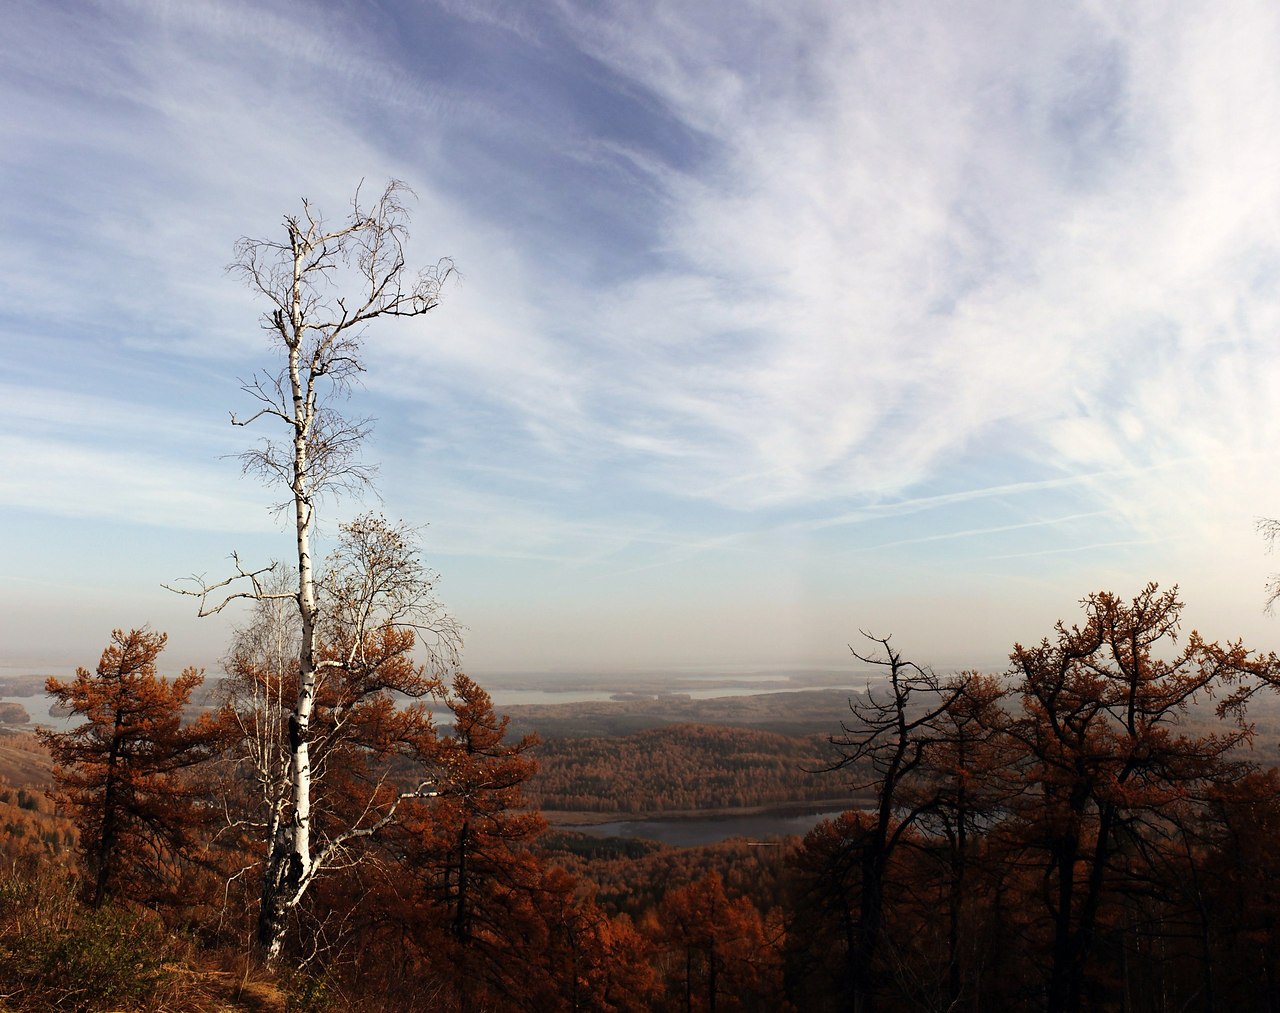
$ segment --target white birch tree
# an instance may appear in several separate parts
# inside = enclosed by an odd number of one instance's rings
[[[393,179],[373,205],[364,204],[358,188],[344,221],[331,224],[304,198],[301,214],[285,216],[283,239],[240,239],[230,269],[267,300],[262,322],[281,361],[276,369],[258,373],[241,385],[256,403],[252,414],[230,416],[234,425],[274,424],[277,430],[241,456],[244,470],[288,491],[280,506],[294,521],[297,584],[274,586],[269,576],[275,565],[248,570],[233,553],[234,574],[216,583],[192,577],[197,589],[172,588],[200,599],[200,616],[216,614],[238,599],[292,601],[298,616],[296,699],[286,727],[289,781],[272,824],[259,923],[259,943],[269,961],[281,953],[288,913],[299,903],[316,874],[352,839],[373,833],[368,822],[332,836],[320,851],[313,847],[312,719],[319,675],[326,667],[375,679],[380,662],[366,656],[376,631],[397,628],[431,633],[432,658],[446,668],[458,649],[458,629],[432,598],[430,582],[403,530],[366,517],[344,539],[349,558],[340,562],[326,605],[312,554],[317,508],[322,497],[367,485],[374,471],[357,456],[371,420],[344,414],[340,404],[363,369],[362,344],[368,324],[383,317],[418,317],[434,309],[454,266],[447,258],[413,275],[406,267],[404,244],[408,237],[407,185]],[[321,653],[325,642],[347,650]],[[394,807],[378,816],[390,820]]]

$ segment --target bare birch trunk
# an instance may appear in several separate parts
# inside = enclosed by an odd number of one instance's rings
[[[300,359],[304,332],[302,282],[305,244],[295,231],[290,233],[293,265],[288,318],[290,333],[286,335],[293,432],[290,486],[292,495],[298,570],[297,602],[301,621],[299,685],[294,711],[288,721],[289,748],[293,811],[288,822],[273,819],[258,931],[259,943],[269,961],[278,958],[282,946],[288,909],[300,894],[311,871],[310,825],[311,772],[308,741],[312,706],[315,696],[315,652],[317,607],[310,544],[313,507],[308,487],[308,445],[315,413],[311,376],[304,381]]]
[[[269,961],[282,953],[289,913],[296,906],[332,851],[372,832],[368,826],[344,828],[318,847],[312,836],[312,774],[310,746],[319,665],[342,666],[342,662],[316,660],[323,626],[340,620],[321,613],[311,545],[317,499],[321,494],[367,483],[372,471],[358,462],[355,454],[369,427],[368,421],[347,419],[328,402],[329,395],[343,392],[362,369],[360,347],[364,326],[382,316],[418,316],[433,309],[453,265],[447,260],[407,278],[402,245],[407,236],[406,186],[393,180],[373,207],[362,208],[358,190],[346,222],[331,230],[305,199],[301,216],[286,216],[287,242],[241,239],[233,269],[270,302],[263,326],[284,347],[287,362],[279,373],[260,375],[242,386],[259,404],[258,412],[244,420],[232,416],[233,425],[248,425],[263,417],[274,417],[290,429],[289,441],[270,442],[241,456],[245,469],[289,488],[296,537],[297,587],[288,591],[265,587],[261,576],[272,568],[245,570],[235,555],[236,575],[213,585],[197,577],[198,591],[181,590],[201,598],[200,615],[215,614],[236,598],[295,600],[300,621],[299,674],[296,704],[288,722],[289,774],[287,796],[271,803],[257,942]],[[396,603],[382,619],[386,626],[406,626],[439,634],[450,656],[456,648],[456,628],[447,617],[441,627],[427,578],[397,529],[365,527],[390,536],[391,549],[403,553],[391,570],[399,583],[388,594]],[[355,629],[345,631],[357,646],[372,629],[365,626],[372,613],[366,607]],[[252,590],[230,593],[212,605],[209,596],[239,580],[249,580]],[[414,621],[414,613],[432,617],[424,625]],[[422,578],[415,588],[404,586],[414,578]]]

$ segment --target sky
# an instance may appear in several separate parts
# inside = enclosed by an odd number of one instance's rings
[[[1254,528],[1280,505],[1280,7],[1272,3],[751,2],[403,0],[308,2],[9,0],[0,54],[0,665],[55,673],[94,663],[114,626],[168,630],[168,664],[217,666],[237,617],[195,618],[193,604],[161,587],[187,575],[224,576],[232,550],[250,563],[288,557],[291,535],[271,509],[280,493],[241,475],[237,455],[259,435],[228,424],[251,405],[239,382],[276,365],[253,294],[227,269],[238,237],[277,238],[303,198],[341,220],[356,189],[402,180],[415,190],[409,264],[452,257],[459,271],[430,315],[371,326],[351,413],[378,419],[363,460],[378,466],[377,497],[326,504],[320,535],[368,508],[418,527],[439,597],[466,628],[465,668],[475,677],[506,672],[772,671],[846,667],[860,631],[889,636],[905,655],[932,666],[1001,669],[1014,642],[1038,642],[1095,590],[1133,597],[1149,580],[1180,587],[1188,630],[1280,650],[1280,619],[1264,612],[1266,581],[1280,566]]]

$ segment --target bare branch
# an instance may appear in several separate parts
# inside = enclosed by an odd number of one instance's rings
[[[1256,529],[1266,542],[1268,552],[1274,552],[1280,542],[1280,519],[1268,518],[1259,518],[1256,523]],[[1277,602],[1280,601],[1280,573],[1271,575],[1266,585],[1265,610],[1269,613],[1273,613]]]
[[[263,590],[261,578],[265,574],[275,572],[277,561],[253,571],[244,570],[237,552],[230,555],[237,573],[221,581],[209,584],[203,575],[194,575],[183,580],[196,584],[198,589],[192,590],[167,584],[160,585],[165,589],[181,595],[200,598],[198,616],[202,618],[220,613],[233,601],[245,599],[256,600],[292,598],[296,597],[296,592],[281,592],[269,593]],[[209,604],[210,595],[219,590],[230,586],[241,579],[250,581],[251,589],[230,594],[223,597],[213,605]]]
[[[275,566],[249,571],[233,556],[235,573],[216,583],[199,576],[174,591],[200,598],[200,615],[214,615],[236,600],[293,602],[297,623],[288,657],[276,650],[262,667],[262,643],[238,642],[229,673],[235,672],[237,723],[266,824],[263,899],[258,936],[269,960],[279,953],[289,916],[317,874],[345,848],[387,824],[400,804],[398,800],[369,824],[369,813],[334,815],[332,795],[320,789],[330,758],[352,748],[383,758],[389,749],[411,749],[410,732],[425,743],[431,723],[409,714],[400,739],[357,742],[362,727],[356,716],[369,700],[384,707],[393,691],[419,696],[436,692],[439,680],[407,656],[420,636],[437,674],[457,662],[461,630],[431,593],[435,575],[422,567],[405,529],[364,517],[344,529],[343,546],[322,576],[312,560],[311,542],[317,506],[325,496],[368,488],[377,469],[359,458],[373,420],[348,414],[343,403],[362,373],[365,327],[380,317],[413,317],[434,309],[455,267],[448,258],[411,275],[405,259],[411,189],[394,179],[370,205],[357,186],[346,218],[331,225],[306,197],[299,212],[283,217],[283,239],[239,239],[230,271],[266,299],[260,323],[280,357],[277,365],[240,384],[254,411],[230,417],[238,428],[277,419],[275,432],[238,456],[244,472],[287,490],[280,508],[292,510],[297,557],[289,588],[266,580]],[[312,785],[327,811],[319,832],[312,829]],[[368,800],[371,807],[386,794],[374,785]],[[324,843],[313,850],[313,833]]]

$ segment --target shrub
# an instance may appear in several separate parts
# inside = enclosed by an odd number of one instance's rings
[[[0,985],[13,1009],[65,1010],[81,1013],[98,1010],[143,1009],[155,1005],[173,976],[166,964],[173,956],[173,946],[156,916],[115,906],[89,910],[76,899],[74,880],[47,869],[13,869],[0,877]]]

